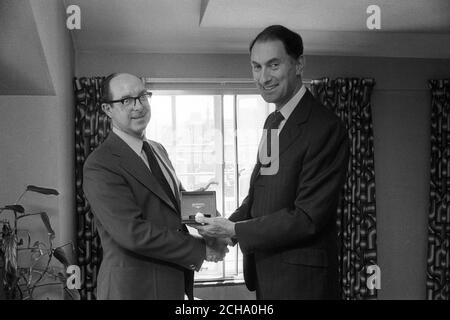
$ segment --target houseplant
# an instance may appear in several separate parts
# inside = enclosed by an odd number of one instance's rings
[[[32,185],[28,185],[25,190],[19,197],[13,205],[6,205],[0,208],[0,215],[5,212],[13,212],[12,218],[0,220],[0,274],[1,280],[0,287],[0,299],[19,299],[30,300],[35,299],[35,291],[38,287],[57,285],[63,287],[64,299],[76,299],[78,296],[78,291],[67,289],[67,275],[66,270],[70,264],[68,259],[64,252],[63,247],[71,245],[73,250],[72,242],[60,246],[54,247],[55,232],[52,227],[47,213],[44,211],[33,213],[28,213],[23,206],[19,204],[20,200],[24,197],[27,192],[32,192],[48,196],[55,196],[59,195],[58,191],[54,189],[40,187]],[[47,241],[32,241],[32,236],[28,230],[23,230],[18,228],[19,222],[24,219],[29,219],[33,217],[39,217],[45,227],[47,234]],[[19,252],[24,253],[27,258],[28,263],[19,262]],[[19,233],[25,233],[25,236],[19,236]]]

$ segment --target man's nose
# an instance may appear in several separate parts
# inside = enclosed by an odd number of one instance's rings
[[[133,109],[139,111],[143,109],[144,109],[144,105],[141,103],[140,99],[135,99],[135,103]]]
[[[266,84],[266,83],[271,81],[271,77],[270,70],[266,69],[268,68],[263,68],[262,72],[260,74],[260,79],[259,79],[261,84]]]

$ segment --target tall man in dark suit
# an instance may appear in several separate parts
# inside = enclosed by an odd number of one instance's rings
[[[304,64],[302,39],[298,34],[282,26],[269,26],[257,36],[250,45],[251,61],[253,76],[264,100],[275,105],[277,110],[268,116],[264,128],[269,131],[276,130],[274,135],[263,135],[259,156],[272,146],[269,165],[266,157],[259,157],[251,177],[249,193],[240,206],[229,218],[199,218],[198,221],[208,225],[198,227],[200,234],[217,237],[231,237],[238,241],[244,256],[244,274],[247,287],[256,293],[258,299],[337,299],[339,295],[336,217],[339,197],[345,178],[348,161],[349,147],[347,131],[340,119],[314,99],[302,82],[302,72]]]
[[[83,188],[94,214],[103,249],[103,257],[97,280],[97,299],[183,299],[185,291],[189,298],[193,299],[193,280],[194,270],[199,270],[204,260],[215,261],[223,259],[226,249],[226,245],[190,235],[186,227],[181,224],[180,207],[180,185],[166,151],[162,145],[145,138],[145,130],[150,119],[150,93],[145,90],[143,82],[133,74],[113,74],[105,79],[103,86],[103,111],[111,118],[113,127],[107,139],[89,156],[84,165]]]

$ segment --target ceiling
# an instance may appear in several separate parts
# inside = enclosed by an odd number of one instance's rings
[[[300,33],[303,37],[306,54],[433,58],[450,58],[450,0],[444,0],[260,0],[69,0],[64,0],[66,5],[73,4],[80,6],[81,12],[81,30],[71,31],[76,51],[152,53],[246,53],[250,41],[263,28],[271,24],[282,24]],[[370,4],[377,4],[381,11],[381,30],[367,30],[366,21],[370,14],[365,11]]]
[[[282,24],[300,33],[303,37],[306,55],[331,55],[381,57],[441,58],[450,60],[450,0],[229,0],[52,0],[65,7],[74,4],[81,8],[81,30],[70,31],[75,50],[79,52],[140,53],[248,53],[248,43],[266,26],[273,24]],[[0,95],[54,95],[55,91],[48,67],[37,25],[43,17],[37,22],[31,1],[45,0],[0,0]],[[381,30],[367,30],[366,20],[369,15],[366,10],[370,4],[377,4],[381,11]],[[63,7],[60,14],[65,14]]]

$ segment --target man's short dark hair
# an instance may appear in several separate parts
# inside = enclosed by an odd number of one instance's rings
[[[301,36],[297,33],[292,31],[285,27],[281,25],[271,25],[258,34],[254,40],[250,43],[249,50],[251,52],[253,47],[256,42],[262,42],[278,40],[282,42],[286,51],[288,55],[297,60],[303,53],[303,44]]]
[[[101,103],[106,103],[111,100],[112,100],[112,97],[110,87],[110,82],[117,76],[121,74],[122,73],[113,73],[109,75],[103,80],[101,88]]]

